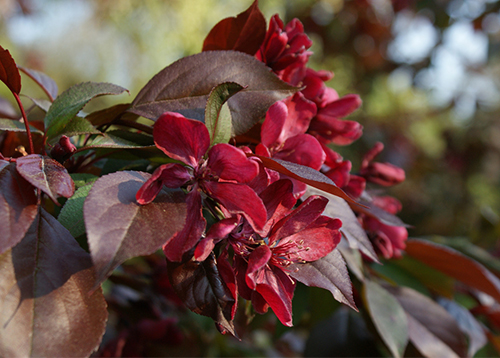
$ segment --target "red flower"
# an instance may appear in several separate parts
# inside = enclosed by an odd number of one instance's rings
[[[180,114],[166,111],[155,123],[153,134],[156,146],[171,158],[182,162],[185,165],[174,163],[165,164],[157,168],[151,177],[139,190],[136,195],[137,202],[142,205],[151,203],[164,185],[171,188],[175,188],[183,186],[188,190],[186,223],[182,231],[175,234],[164,246],[165,254],[170,261],[180,261],[183,254],[192,248],[200,238],[206,226],[206,222],[202,214],[202,193],[211,198],[224,207],[230,213],[243,215],[257,232],[262,231],[266,218],[266,211],[263,202],[254,191],[245,184],[252,180],[258,174],[259,168],[256,162],[248,159],[243,151],[228,144],[216,144],[209,151],[210,141],[208,130],[202,122],[186,118]]]
[[[405,173],[403,169],[389,163],[373,162],[373,159],[383,150],[384,146],[381,142],[377,142],[372,149],[365,154],[363,158],[360,170],[360,175],[364,177],[368,181],[384,186],[391,186],[400,183],[405,180]]]
[[[297,209],[291,210],[295,203],[292,191],[292,183],[288,180],[279,180],[268,187],[261,195],[268,213],[268,218],[262,234],[255,233],[248,225],[243,225],[239,232],[234,231],[230,236],[230,241],[235,252],[235,268],[237,273],[239,294],[244,298],[252,300],[253,305],[257,312],[264,313],[270,306],[284,325],[291,326],[292,322],[291,302],[296,282],[287,274],[287,267],[294,263],[303,263],[315,261],[329,254],[337,245],[342,237],[339,231],[341,224],[340,220],[327,217],[321,215],[328,201],[325,197],[313,196],[307,198]]]

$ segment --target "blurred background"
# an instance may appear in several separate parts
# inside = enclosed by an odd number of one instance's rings
[[[410,237],[440,235],[447,244],[458,247],[470,242],[495,254],[500,254],[499,238],[500,234],[500,2],[493,0],[365,0],[260,0],[259,5],[267,20],[277,12],[286,23],[294,17],[300,18],[313,43],[310,67],[333,71],[336,76],[327,84],[343,95],[356,92],[363,100],[363,106],[349,118],[360,122],[364,127],[364,136],[352,145],[335,149],[352,162],[354,172],[359,166],[362,154],[378,140],[386,145],[379,159],[401,166],[407,173],[407,181],[387,191],[404,203],[400,218],[412,226]],[[19,65],[45,72],[56,81],[61,91],[79,82],[88,81],[111,82],[130,89],[130,98],[106,98],[107,101],[130,101],[154,74],[181,57],[199,52],[206,34],[221,19],[238,14],[250,6],[251,1],[211,0],[0,0],[0,44],[9,50]],[[305,348],[292,346],[300,343],[300,329],[281,335],[283,346],[269,346],[269,336],[255,329],[253,343],[264,349],[277,349],[284,355]],[[301,290],[298,290],[293,304],[300,309]],[[214,335],[222,347],[229,343]],[[5,88],[0,88],[0,95],[9,98]],[[29,81],[23,79],[23,85],[29,93]],[[227,352],[219,347],[215,355]]]

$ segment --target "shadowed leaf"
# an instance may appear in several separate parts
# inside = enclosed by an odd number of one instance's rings
[[[94,282],[94,276],[90,257],[77,243],[65,228],[56,221],[52,216],[41,209],[40,213],[21,242],[11,250],[0,256],[0,287],[4,288],[0,293],[0,356],[5,357],[21,356],[72,357],[88,357],[98,346],[104,333],[107,317],[106,303],[100,289],[88,294]]]
[[[0,118],[12,119],[16,119],[20,118],[20,116],[10,102],[4,98],[0,97]]]
[[[235,83],[224,83],[217,86],[210,92],[205,109],[205,124],[209,132],[212,145],[219,143],[228,143],[232,133],[232,124],[230,110],[224,105],[229,98],[243,89],[243,87]]]
[[[0,46],[0,80],[14,93],[19,94],[21,89],[21,79],[18,68],[9,51]]]
[[[40,86],[40,87],[48,96],[50,101],[53,102],[56,97],[57,97],[58,93],[58,87],[54,80],[45,74],[41,72],[27,68],[23,67],[19,67],[18,69],[27,75]]]
[[[119,117],[131,106],[128,102],[124,104],[118,104],[108,108],[90,113],[90,114],[85,117],[90,123],[96,126],[99,126],[110,123],[114,120]],[[129,113],[130,117],[134,115]]]
[[[185,221],[186,211],[185,194],[179,190],[168,190],[164,188],[152,203],[145,205],[139,205],[136,201],[135,195],[139,189],[151,175],[147,173],[127,171],[123,171],[103,176],[95,182],[84,204],[84,217],[90,251],[97,273],[96,285],[105,280],[119,264],[132,257],[151,254],[164,244],[177,232],[181,230]]]
[[[86,185],[79,188],[72,197],[67,200],[60,212],[57,219],[65,228],[69,230],[72,236],[76,238],[81,235],[85,234],[85,226],[83,216],[83,208],[84,202],[90,191],[92,187],[93,183]]]
[[[55,202],[57,202],[57,197],[62,196],[68,198],[72,196],[74,192],[74,183],[65,167],[51,158],[36,154],[32,154],[30,155],[18,158],[16,167],[19,174],[31,184],[45,193]]]
[[[4,119],[0,119],[0,131],[5,131],[22,132],[26,132],[26,126],[21,122],[16,120]],[[35,133],[41,135],[45,134],[43,132],[31,126],[30,127],[31,133]]]
[[[408,342],[408,325],[405,312],[394,296],[377,283],[369,281],[365,281],[364,286],[364,299],[367,304],[368,310],[374,324],[381,337],[394,357],[402,357]]]
[[[258,6],[258,2],[254,1],[252,5],[245,11],[234,17],[225,18],[215,25],[204,40],[203,51],[218,50],[234,50],[246,53],[250,55],[254,55],[260,47],[265,37],[266,31],[266,21]]]
[[[204,110],[208,96],[212,89],[223,82],[234,82],[246,88],[230,98],[227,103],[231,113],[234,135],[242,134],[246,132],[264,116],[268,108],[275,102],[283,99],[295,93],[298,89],[287,84],[271,73],[270,69],[250,55],[234,51],[209,51],[180,59],[161,71],[151,79],[135,98],[129,111],[150,119],[155,120],[166,111],[178,112],[189,118],[204,120]]]
[[[219,271],[216,265],[214,256],[212,253],[206,260],[200,263],[192,260],[183,263],[179,263],[167,261],[169,279],[175,291],[187,307],[195,313],[210,317],[217,323],[234,336],[237,337],[231,317],[233,308],[235,301],[220,275]]]
[[[11,164],[0,159],[0,254],[14,246],[23,238],[37,214],[37,199],[34,188],[32,185],[22,178],[15,168],[15,164]]]
[[[386,287],[387,290],[396,298],[407,314],[409,339],[425,357],[463,357],[467,356],[467,342],[465,336],[452,316],[442,307],[429,298],[407,287]]]
[[[407,254],[436,269],[458,280],[487,294],[500,301],[500,280],[482,265],[451,248],[420,239],[412,239],[407,241],[407,246],[406,250]]]
[[[303,283],[308,286],[320,287],[329,290],[336,300],[347,305],[355,310],[357,310],[352,293],[352,284],[343,258],[338,250],[335,249],[326,256],[316,261],[303,264],[294,264],[290,266],[290,276]]]
[[[44,120],[47,137],[52,138],[59,134],[63,134],[65,128],[71,121],[89,101],[98,96],[112,94],[116,95],[128,91],[124,88],[113,84],[107,83],[84,82],[71,87],[62,93],[55,99]]]

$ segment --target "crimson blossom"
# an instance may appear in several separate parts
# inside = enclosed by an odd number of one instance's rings
[[[206,222],[202,214],[202,201],[209,204],[211,199],[222,206],[230,213],[243,215],[256,232],[261,232],[266,220],[266,210],[262,201],[254,190],[247,185],[259,172],[259,166],[254,160],[248,159],[244,152],[240,149],[228,144],[217,144],[210,148],[210,138],[208,130],[202,122],[186,118],[181,114],[173,112],[166,112],[156,120],[153,132],[153,136],[156,146],[172,159],[182,162],[164,164],[157,168],[152,175],[137,192],[136,199],[139,204],[144,205],[152,202],[164,185],[170,188],[184,187],[187,191],[187,215],[184,228],[171,238],[166,238],[166,243],[163,248],[168,259],[172,261],[181,261],[183,254],[191,249],[201,237],[206,227]]]

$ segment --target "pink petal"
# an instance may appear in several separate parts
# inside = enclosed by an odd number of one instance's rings
[[[367,167],[360,171],[360,175],[362,175],[367,181],[375,183],[382,186],[391,186],[403,182],[405,179],[405,173],[403,169],[389,163],[385,163],[373,162]]]
[[[208,153],[208,166],[212,172],[224,180],[233,180],[242,183],[250,182],[259,172],[259,166],[255,161],[247,157],[245,153],[240,149],[228,144],[222,143],[212,147]]]
[[[158,118],[154,126],[153,135],[156,146],[171,158],[181,161],[193,167],[197,166],[199,161],[209,148],[210,142],[209,132],[203,122],[186,118],[181,114],[173,112],[166,112]]]
[[[173,236],[163,247],[163,250],[168,260],[178,262],[182,261],[183,254],[193,248],[201,237],[206,226],[206,221],[203,217],[202,212],[201,193],[195,189],[190,193],[188,194],[187,201],[187,214],[184,228]]]
[[[283,147],[278,152],[274,153],[273,158],[281,159],[290,162],[310,167],[314,169],[319,170],[322,166],[326,157],[321,145],[316,138],[308,134],[300,134],[286,140]]]
[[[207,194],[224,206],[230,213],[243,215],[248,221],[252,227],[257,233],[261,232],[266,222],[267,214],[264,204],[258,195],[249,187],[245,185],[226,182],[218,182],[209,181],[202,183]]]
[[[228,218],[217,222],[211,226],[205,238],[200,241],[196,247],[194,254],[195,259],[200,262],[205,260],[209,255],[212,250],[218,242],[227,237],[236,227],[239,221],[239,217],[235,216],[235,217]]]
[[[340,118],[346,117],[360,107],[362,103],[361,98],[356,94],[350,94],[342,97],[341,98],[329,103],[322,107],[320,111],[322,115],[331,117]]]
[[[185,167],[179,164],[168,163],[170,164],[162,165],[155,170],[152,175],[141,187],[136,194],[136,199],[139,204],[144,205],[152,202],[161,190],[164,185],[170,188],[177,188],[181,186],[191,179],[191,175]]]
[[[333,219],[325,216],[321,216],[305,229],[294,235],[282,239],[278,245],[278,247],[293,241],[297,246],[292,250],[296,250],[296,254],[292,254],[291,259],[298,261],[304,261],[308,262],[315,261],[327,255],[337,246],[340,241],[341,237],[339,230],[341,226],[341,221],[338,219]]]
[[[307,130],[310,124],[311,119],[317,114],[317,108],[315,103],[305,98],[300,91],[293,96],[283,101],[287,105],[288,113],[283,129],[284,135],[284,139],[287,139],[296,135],[306,133]]]
[[[288,113],[288,109],[285,103],[281,101],[278,101],[271,106],[266,113],[266,117],[262,125],[261,130],[261,141],[263,145],[269,148],[280,145],[285,139],[285,133],[283,129],[286,121]]]
[[[307,198],[301,205],[280,221],[274,226],[269,236],[269,243],[270,245],[276,241],[286,237],[291,236],[303,230],[307,227],[319,217],[329,201],[325,197],[313,195]]]
[[[331,142],[338,145],[348,145],[361,137],[363,128],[360,123],[354,121],[342,120],[333,117],[321,116],[319,113],[311,123],[308,132],[329,144]]]
[[[267,236],[267,234],[273,225],[285,216],[293,207],[296,203],[296,200],[293,195],[293,186],[291,180],[283,179],[272,184],[266,189],[260,195],[266,207],[267,213],[267,221],[263,231],[264,236]]]
[[[263,272],[269,261],[272,255],[272,251],[270,249],[267,245],[261,245],[254,250],[250,255],[248,259],[248,265],[246,273],[246,283],[250,289],[255,290],[257,283],[263,282]]]

